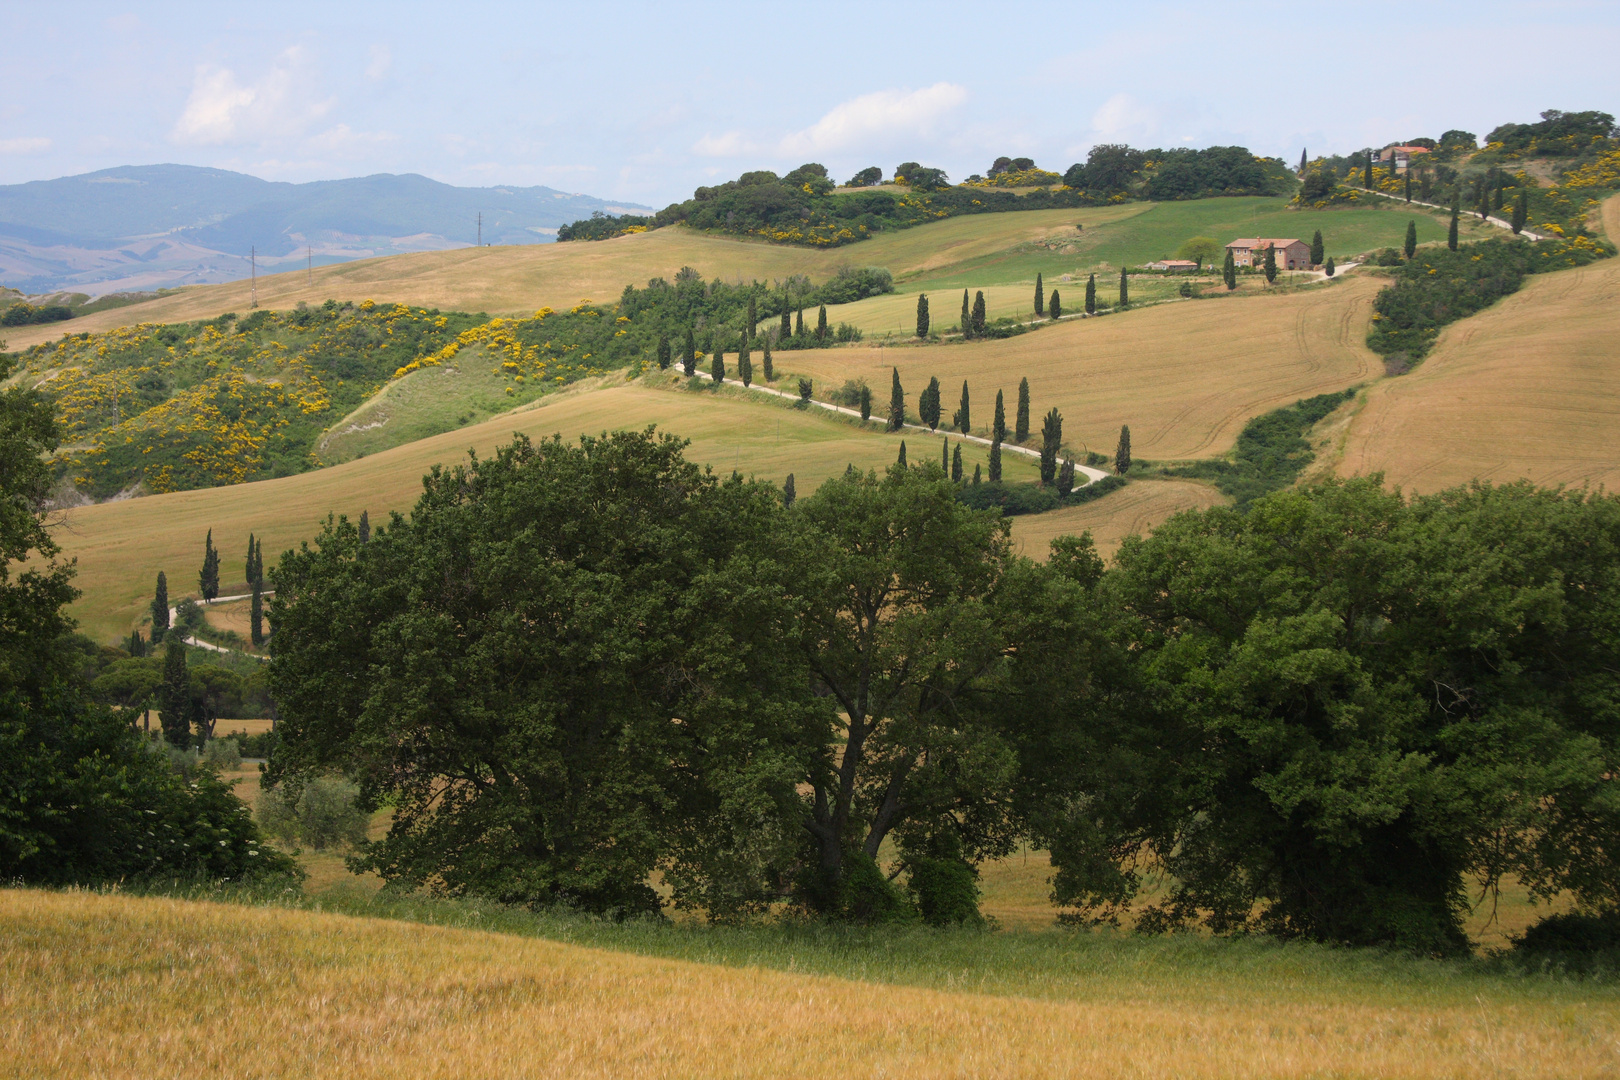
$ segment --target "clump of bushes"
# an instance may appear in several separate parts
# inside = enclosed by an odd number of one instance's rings
[[[262,793],[258,805],[259,820],[267,835],[291,846],[307,846],[318,852],[341,846],[356,848],[365,843],[370,815],[358,805],[359,789],[354,783],[337,777],[317,776],[298,784],[279,785]]]

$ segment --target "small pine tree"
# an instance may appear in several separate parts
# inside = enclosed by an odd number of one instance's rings
[[[902,468],[907,467],[907,454],[905,441],[901,439],[896,465]]]
[[[1223,280],[1229,291],[1237,289],[1237,273],[1234,254],[1229,247],[1226,252],[1223,268]]]
[[[811,379],[801,378],[798,381],[799,398],[802,403],[809,403],[812,397],[813,391],[813,383]]]
[[[1088,278],[1085,294],[1085,305],[1084,310],[1087,315],[1094,315],[1096,312],[1096,282],[1095,275],[1093,272]]]
[[[1417,233],[1415,220],[1409,220],[1403,246],[1403,251],[1406,258],[1410,259],[1414,257],[1417,245]]]
[[[827,339],[828,333],[827,313],[826,304],[819,305],[816,332],[817,340],[823,342]]]
[[[154,644],[161,642],[170,626],[170,610],[165,572],[160,571],[157,576],[154,597],[151,604],[151,616],[152,630],[151,639]]]
[[[738,358],[738,376],[745,388],[751,386],[752,380],[752,362],[750,352],[750,344],[748,338],[745,334],[741,343]]]
[[[1051,320],[1057,320],[1061,318],[1062,314],[1062,304],[1059,290],[1055,289],[1052,292],[1049,303],[1049,312]]]
[[[1115,472],[1121,475],[1127,472],[1131,466],[1131,445],[1128,425],[1122,425],[1120,436],[1115,455]]]
[[[986,307],[983,292],[979,290],[975,295],[972,311],[972,323],[975,338],[985,331],[987,321],[986,314]]]
[[[185,647],[178,634],[168,644],[157,696],[160,713],[160,723],[164,737],[170,744],[178,748],[185,748],[190,744],[191,694]]]
[[[717,384],[724,382],[726,370],[723,355],[723,351],[717,348],[713,353],[710,372],[712,381]]]
[[[951,464],[951,479],[955,482],[959,483],[963,480],[964,473],[962,456],[960,443],[953,450]]]
[[[871,415],[872,399],[871,388],[863,383],[860,388],[859,401],[859,405],[860,415],[863,422],[869,420]]]
[[[1000,483],[1002,478],[1002,456],[1001,439],[993,440],[990,451],[988,478],[990,483]]]
[[[968,382],[964,379],[960,400],[960,406],[954,419],[956,428],[963,434],[969,434],[971,429],[970,414],[969,391]]]
[[[695,377],[696,367],[696,351],[695,335],[693,329],[689,327],[686,331],[685,344],[683,355],[683,372],[688,377]]]
[[[1514,202],[1511,218],[1511,231],[1516,235],[1521,233],[1528,219],[1528,201],[1527,192],[1521,189]]]
[[[916,338],[925,339],[929,336],[930,323],[928,299],[926,293],[920,293],[918,297],[916,315]]]
[[[1002,391],[998,390],[996,397],[992,427],[992,440],[998,442],[1004,440],[1006,435],[1006,423],[1004,405],[1004,396]]]
[[[786,508],[791,508],[796,500],[795,475],[789,472],[785,480],[783,488],[783,500]]]
[[[772,336],[768,333],[761,337],[762,349],[762,365],[764,380],[768,384],[774,381],[772,349]]]
[[[1330,279],[1334,277],[1336,273],[1336,268],[1334,258],[1329,256],[1324,267],[1325,276]]]
[[[1072,491],[1074,487],[1075,467],[1072,460],[1065,460],[1057,476],[1057,491],[1059,496],[1066,498]]]
[[[1027,377],[1020,380],[1015,418],[1015,427],[1014,442],[1021,444],[1026,442],[1029,436],[1030,424],[1030,392]]]
[[[1274,283],[1278,271],[1275,250],[1275,245],[1268,244],[1265,249],[1263,267],[1264,275],[1268,285]]]
[[[1045,314],[1045,305],[1043,283],[1043,275],[1038,271],[1034,295],[1034,313],[1038,316]]]
[[[260,583],[255,581],[252,586],[252,598],[250,612],[250,636],[251,644],[256,648],[264,643],[263,620],[262,588]]]
[[[1128,282],[1127,269],[1122,267],[1120,272],[1119,291],[1119,306],[1123,308],[1127,307],[1129,303]]]
[[[1450,220],[1448,228],[1448,249],[1454,252],[1458,249],[1459,233],[1460,202],[1454,201],[1452,206]]]
[[[904,423],[904,392],[898,374],[897,367],[894,367],[892,376],[891,399],[887,423],[887,430],[892,431],[900,430]],[[902,461],[903,459],[903,442],[902,444]]]
[[[1311,240],[1309,257],[1312,265],[1321,265],[1325,256],[1325,243],[1321,231],[1316,229]]]
[[[1040,476],[1042,484],[1051,484],[1055,481],[1058,455],[1062,439],[1062,418],[1057,408],[1053,407],[1044,418],[1042,432],[1042,444],[1040,454]]]
[[[973,337],[973,325],[969,290],[964,289],[960,324],[962,336],[967,339]]]
[[[203,566],[199,574],[199,590],[205,602],[210,602],[219,595],[219,556],[211,541],[211,528],[205,540],[205,554]]]
[[[656,360],[660,370],[668,370],[672,361],[672,350],[668,335],[660,335],[657,347]]]

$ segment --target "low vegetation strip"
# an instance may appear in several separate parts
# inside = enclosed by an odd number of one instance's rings
[[[1313,425],[1356,395],[1355,388],[1338,393],[1317,395],[1250,420],[1239,434],[1230,460],[1214,460],[1164,467],[1158,470],[1162,475],[1213,480],[1220,491],[1241,507],[1268,493],[1291,485],[1314,459],[1314,453],[1304,436]]]

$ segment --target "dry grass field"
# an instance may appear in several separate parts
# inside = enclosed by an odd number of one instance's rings
[[[1530,277],[1520,291],[1479,314],[1446,328],[1431,355],[1411,373],[1375,386],[1345,433],[1339,471],[1347,475],[1380,472],[1410,491],[1430,492],[1480,477],[1502,482],[1526,477],[1541,485],[1620,487],[1620,259],[1608,259],[1583,268]],[[1603,207],[1608,235],[1620,238],[1620,197],[1613,197]]]
[[[1140,480],[1099,500],[1040,514],[1013,518],[1013,539],[1024,556],[1042,560],[1046,559],[1052,539],[1065,535],[1078,535],[1089,530],[1105,560],[1112,555],[1126,536],[1144,534],[1176,513],[1218,505],[1226,501],[1214,487],[1191,481],[1169,480]]]
[[[1329,951],[1167,941],[1144,944],[1113,935],[1052,935],[1027,963],[927,969],[847,979],[793,970],[793,957],[777,958],[771,969],[692,962],[513,935],[303,911],[151,898],[12,890],[0,893],[0,1072],[12,1077],[292,1076],[399,1077],[1146,1077],[1607,1077],[1620,1067],[1620,1007],[1612,987],[1538,979],[1527,984],[1414,961],[1365,961]],[[984,936],[940,943],[991,954],[1007,944]]]
[[[1063,415],[1065,441],[1071,448],[1113,453],[1121,424],[1129,424],[1136,458],[1161,460],[1216,456],[1228,450],[1247,419],[1306,397],[1346,388],[1382,375],[1381,361],[1365,347],[1366,328],[1380,280],[1352,275],[1324,287],[1280,294],[1177,303],[1062,324],[1010,339],[928,348],[847,347],[778,354],[779,369],[812,376],[820,387],[836,386],[851,378],[865,378],[880,401],[886,401],[893,367],[897,367],[911,402],[933,375],[940,378],[946,416],[954,412],[963,379],[969,382],[975,428],[988,433],[996,390],[1004,390],[1010,426],[1020,377],[1031,380],[1032,436],[1037,436],[1041,415],[1055,404]]]

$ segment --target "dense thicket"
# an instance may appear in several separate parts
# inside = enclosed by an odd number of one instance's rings
[[[1293,177],[1281,160],[1258,157],[1245,148],[1233,146],[1195,150],[1184,148],[1139,150],[1120,144],[1101,144],[1092,148],[1085,163],[1072,166],[1064,175],[1064,184],[1093,196],[1129,195],[1157,200],[1189,199],[1217,196],[1284,194],[1293,187]]]
[[[1555,109],[1542,112],[1540,122],[1525,124],[1508,123],[1498,126],[1485,136],[1487,150],[1511,153],[1531,153],[1543,156],[1574,156],[1608,140],[1620,138],[1620,128],[1616,127],[1614,115],[1598,111],[1563,112]]]
[[[1355,396],[1354,388],[1341,392],[1315,396],[1248,420],[1238,437],[1231,460],[1214,459],[1160,469],[1163,474],[1209,479],[1240,508],[1268,493],[1291,485],[1314,459],[1314,453],[1306,436],[1312,426]],[[1122,431],[1120,456],[1129,462],[1129,429]]]

